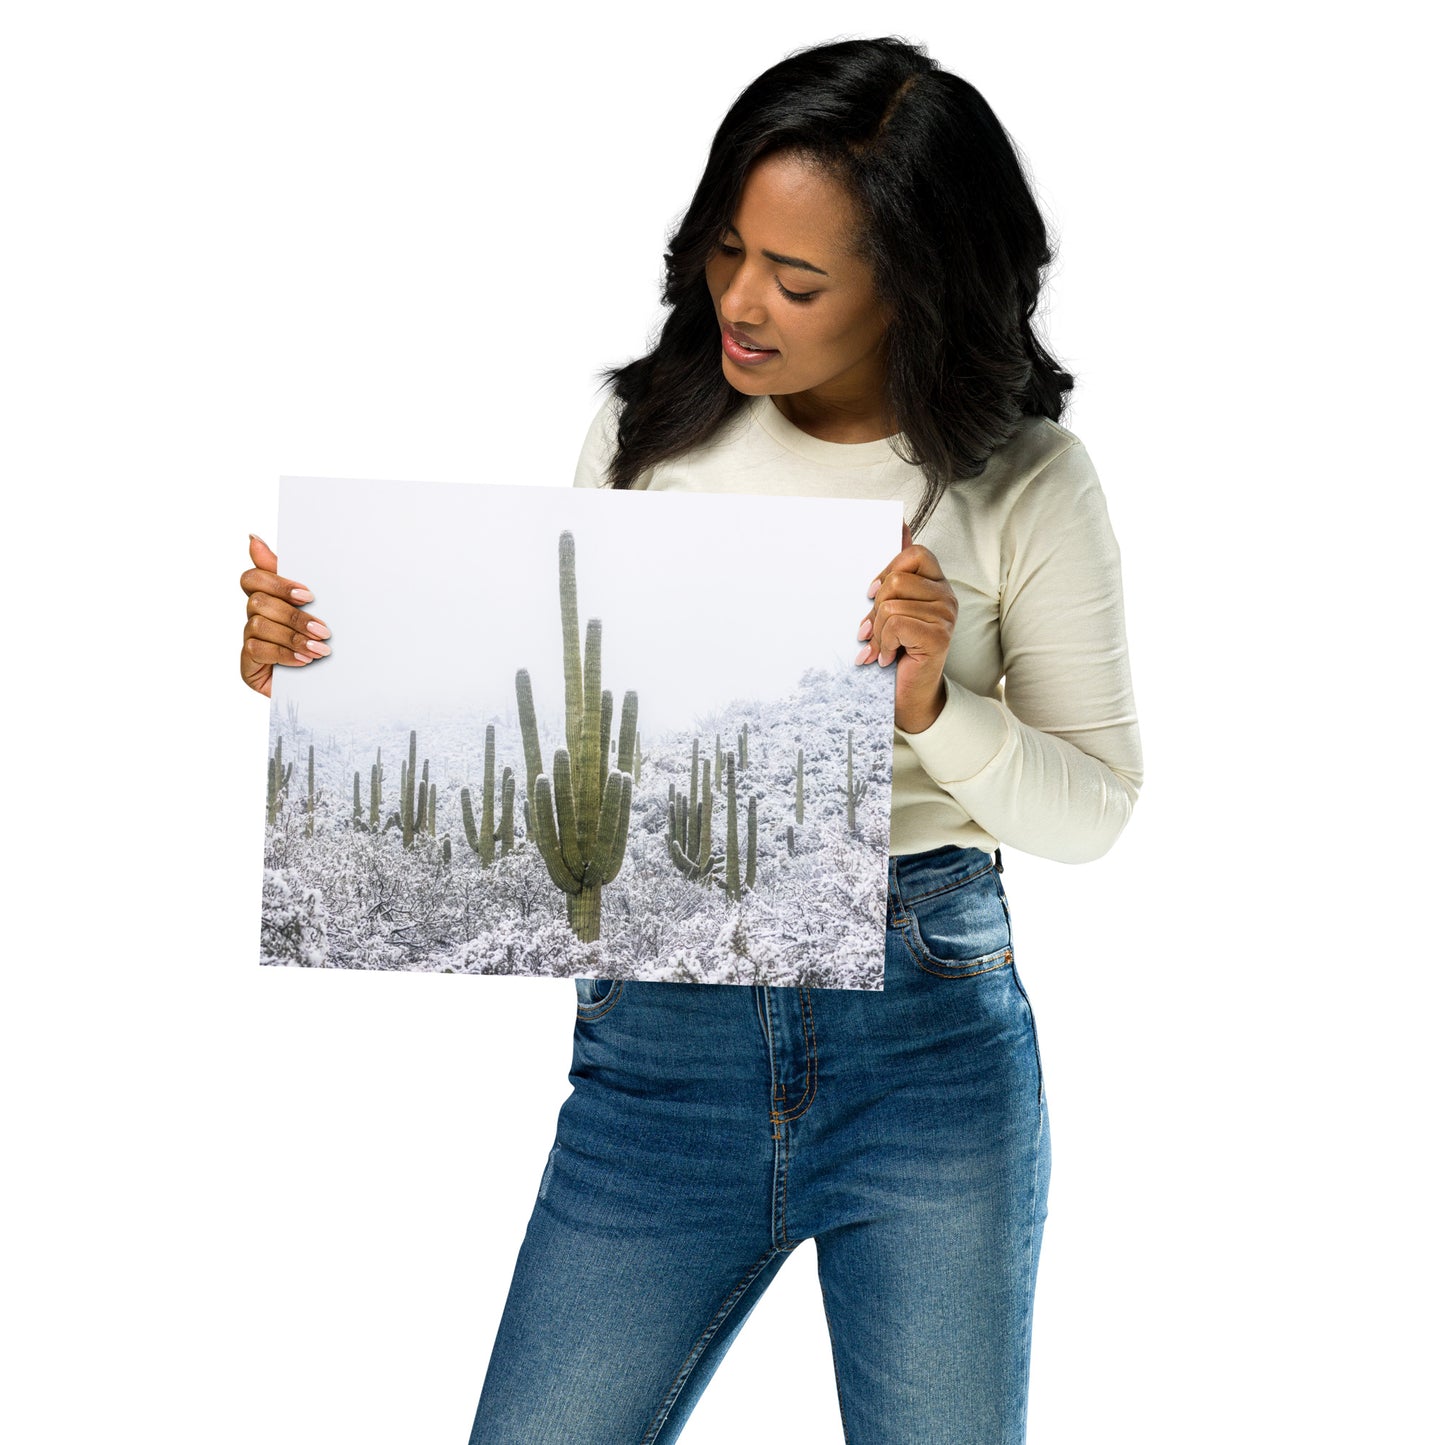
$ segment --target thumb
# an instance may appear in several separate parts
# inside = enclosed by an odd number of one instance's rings
[[[253,564],[261,570],[272,572],[277,572],[277,556],[264,541],[254,534],[250,534],[250,541],[249,552]]]
[[[902,544],[903,550],[914,544],[910,528],[906,520],[903,523]]]

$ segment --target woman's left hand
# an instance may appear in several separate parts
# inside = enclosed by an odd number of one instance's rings
[[[855,660],[858,665],[876,660],[885,667],[896,661],[895,724],[901,731],[912,733],[924,731],[941,713],[946,697],[942,673],[957,616],[957,598],[930,549],[914,544],[906,522],[903,528],[903,549],[879,575],[869,589],[874,605],[859,627],[858,639],[868,642]]]

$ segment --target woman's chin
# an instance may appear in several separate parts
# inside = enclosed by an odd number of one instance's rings
[[[775,389],[775,384],[746,368],[731,364],[725,359],[722,369],[725,379],[736,390],[746,395],[755,396],[771,394]]]

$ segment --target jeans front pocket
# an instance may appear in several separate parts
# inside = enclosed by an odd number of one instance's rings
[[[617,1002],[623,990],[625,981],[605,978],[578,977],[574,979],[577,996],[577,1020],[582,1021],[595,1020],[607,1013]]]
[[[925,972],[941,977],[966,978],[1010,965],[1013,961],[1011,928],[1008,910],[995,866],[991,863],[963,877],[906,900],[901,906],[902,934],[916,965]]]

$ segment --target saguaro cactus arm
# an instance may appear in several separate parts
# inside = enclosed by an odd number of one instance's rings
[[[527,669],[519,669],[516,675],[516,687],[519,723],[522,734],[527,777],[524,799],[529,805],[535,791],[536,782],[542,771],[541,755],[536,716],[530,679]],[[529,806],[527,815],[529,837],[536,828],[533,819],[537,810]]]
[[[512,768],[508,767],[503,770],[501,817],[499,844],[501,854],[506,855],[513,850],[515,828],[513,815],[514,807],[515,779]]]
[[[567,866],[563,858],[554,812],[550,780],[544,775],[538,779],[534,795],[537,805],[534,811],[536,815],[536,835],[538,846],[553,882],[562,891],[569,894],[580,894],[583,885],[581,881]]]

